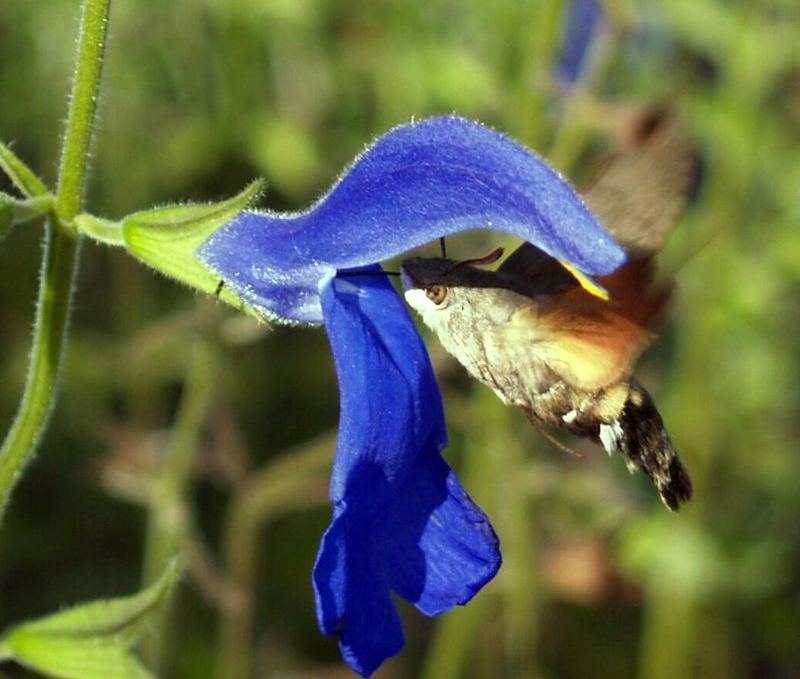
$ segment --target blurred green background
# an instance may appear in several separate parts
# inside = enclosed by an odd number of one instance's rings
[[[562,455],[484,388],[471,383],[430,337],[429,347],[441,377],[452,441],[448,454],[470,492],[489,513],[502,540],[505,563],[500,575],[469,605],[431,622],[404,604],[406,650],[379,670],[378,677],[641,677],[646,679],[800,677],[800,228],[800,5],[794,0],[611,0],[578,87],[567,91],[553,79],[568,3],[555,1],[153,0],[114,3],[88,209],[111,219],[158,203],[226,198],[259,174],[270,183],[264,206],[299,209],[314,199],[368,140],[409,118],[450,111],[484,121],[519,138],[580,184],[633,103],[669,100],[703,152],[703,187],[662,258],[677,273],[678,293],[660,338],[639,368],[695,481],[695,499],[677,516],[667,514],[646,482],[590,446],[581,461]],[[329,514],[326,496],[337,418],[337,386],[323,330],[262,327],[155,275],[119,251],[85,243],[62,392],[37,457],[15,494],[0,540],[0,626],[52,611],[67,603],[132,592],[158,572],[175,549],[186,554],[189,571],[167,617],[153,624],[143,652],[168,678],[348,677],[334,642],[316,632],[309,572]],[[79,11],[78,0],[4,0],[0,5],[0,137],[48,180],[55,178]],[[0,422],[4,430],[14,413],[26,370],[42,230],[30,225],[15,230],[0,246]],[[478,241],[466,237],[452,246],[474,254]]]

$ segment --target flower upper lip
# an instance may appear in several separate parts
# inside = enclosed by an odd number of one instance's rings
[[[537,156],[513,140],[482,125],[457,117],[437,117],[394,128],[368,148],[317,203],[305,212],[287,214],[245,211],[213,234],[199,250],[198,257],[232,285],[243,298],[272,320],[317,324],[323,322],[319,293],[320,285],[338,269],[363,266],[382,261],[444,236],[463,231],[484,228],[507,232],[537,245],[550,255],[589,275],[607,274],[623,263],[626,255],[598,223],[569,184]]]

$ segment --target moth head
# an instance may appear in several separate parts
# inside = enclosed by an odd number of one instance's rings
[[[401,268],[401,278],[404,290],[404,296],[409,305],[418,312],[429,325],[432,317],[447,308],[452,301],[451,284],[445,274],[456,263],[451,260],[436,258],[431,259],[419,258],[415,258],[404,261]]]
[[[499,248],[485,257],[472,260],[458,261],[442,258],[411,258],[402,263],[401,278],[407,303],[418,312],[429,326],[435,328],[457,308],[471,302],[471,290],[497,286],[493,272],[485,271],[477,267],[497,261],[503,253]]]

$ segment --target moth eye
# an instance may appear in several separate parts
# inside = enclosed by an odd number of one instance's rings
[[[429,299],[437,305],[442,304],[445,299],[447,295],[447,287],[440,285],[434,285],[426,289],[426,294]]]

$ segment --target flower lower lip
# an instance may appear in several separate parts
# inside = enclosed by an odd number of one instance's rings
[[[441,455],[448,442],[441,398],[431,363],[411,316],[378,264],[348,273],[366,274],[328,279],[320,292],[325,325],[332,346],[341,394],[340,428],[331,485],[333,518],[323,538],[313,572],[318,622],[324,633],[338,636],[343,657],[355,672],[367,677],[388,657],[399,652],[403,644],[402,625],[392,598],[392,591],[427,615],[435,615],[469,601],[495,574],[502,563],[497,538],[482,510],[471,500]],[[406,294],[416,293],[430,303],[418,287]]]

